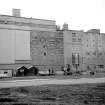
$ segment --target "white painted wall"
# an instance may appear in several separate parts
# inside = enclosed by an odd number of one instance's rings
[[[0,29],[0,64],[13,63],[15,63],[15,60],[30,60],[30,32],[28,31],[12,30],[4,29]]]
[[[16,52],[15,59],[18,60],[30,60],[30,32],[28,31],[21,31],[17,30],[15,31],[16,39],[16,44],[15,42],[16,46],[15,50]]]
[[[7,63],[14,63],[14,59],[15,55],[14,51],[15,45],[14,47],[15,39],[14,41],[15,38],[14,31],[5,29],[0,29],[0,63],[4,63],[2,64]]]

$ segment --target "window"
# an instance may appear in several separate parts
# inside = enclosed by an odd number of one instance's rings
[[[100,68],[104,68],[104,65],[99,65]]]
[[[44,52],[44,56],[46,56],[46,52]]]
[[[4,20],[0,20],[0,24],[4,24],[6,22]]]
[[[72,38],[72,41],[75,42],[76,42],[76,38]]]
[[[96,55],[96,52],[93,52],[93,55]]]
[[[50,45],[54,45],[55,44],[55,40],[54,39],[50,39],[49,42]]]
[[[72,33],[72,41],[75,42],[76,40],[76,33]]]
[[[45,44],[44,46],[43,44],[43,48],[46,48]]]
[[[80,38],[78,38],[78,41],[81,42],[83,40]]]
[[[91,70],[91,67],[89,66],[87,66],[87,70]]]
[[[4,74],[5,74],[9,73],[5,71]]]
[[[54,43],[50,43],[50,46],[54,46]]]
[[[72,33],[72,36],[76,37],[76,33]]]
[[[34,39],[37,39],[37,36],[35,36]]]
[[[86,52],[86,55],[90,55],[90,53],[88,52]]]
[[[79,64],[79,54],[77,53],[73,53],[72,56],[72,64]]]
[[[72,54],[72,64],[75,64],[75,56],[76,55]]]
[[[98,54],[98,55],[102,55],[102,52],[101,52],[99,53]]]

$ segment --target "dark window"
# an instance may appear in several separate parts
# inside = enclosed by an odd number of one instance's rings
[[[9,73],[5,71],[4,74],[5,74]]]
[[[37,39],[37,36],[33,37],[36,39]]]
[[[90,70],[92,68],[89,66],[87,66],[87,70]]]
[[[47,46],[43,45],[43,49],[44,48]]]
[[[78,38],[78,41],[81,42],[83,40],[80,38]]]
[[[96,55],[96,52],[93,52],[93,55]]]
[[[72,41],[75,42],[76,40],[76,33],[72,33]]]
[[[72,38],[72,41],[75,42],[76,42],[76,38]]]
[[[86,55],[90,55],[90,53],[88,52],[86,52]]]
[[[72,33],[72,36],[76,37],[76,33]]]
[[[44,52],[44,56],[46,56],[46,52]]]
[[[104,65],[99,65],[100,68],[104,68]]]
[[[20,69],[20,72],[24,72],[24,69]]]
[[[72,54],[72,64],[75,64],[75,56],[76,55]]]
[[[102,55],[102,52],[101,52],[99,53],[98,54],[98,55]]]

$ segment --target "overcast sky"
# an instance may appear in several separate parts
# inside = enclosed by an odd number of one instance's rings
[[[8,15],[12,15],[12,8],[22,9],[21,10],[21,16],[26,17],[30,17],[42,19],[46,19],[55,20],[57,25],[63,26],[61,25],[65,22],[69,24],[69,29],[80,30],[85,30],[85,31],[89,29],[96,28],[100,29],[102,30],[100,31],[105,33],[105,0],[1,0],[0,3],[0,14]]]

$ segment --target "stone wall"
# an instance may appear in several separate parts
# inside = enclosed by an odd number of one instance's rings
[[[32,61],[32,65],[38,65],[41,70],[48,70],[49,68],[53,68],[55,70],[59,70],[60,68],[63,64],[63,34],[60,32],[52,32],[40,31],[36,31],[34,30],[32,31],[31,32],[30,38],[31,42],[30,40],[31,46],[30,44],[31,50],[31,55]]]
[[[64,33],[64,61],[65,67],[67,65],[71,65],[72,69],[75,70],[76,69],[74,65],[73,64],[73,59],[72,59],[74,54],[75,56],[77,53],[78,57],[76,61],[75,59],[75,63],[76,65],[78,61],[79,67],[78,65],[78,70],[82,70],[82,58],[83,54],[81,53],[83,53],[82,46],[82,42],[83,32],[82,31],[70,30],[64,30],[63,35]]]

